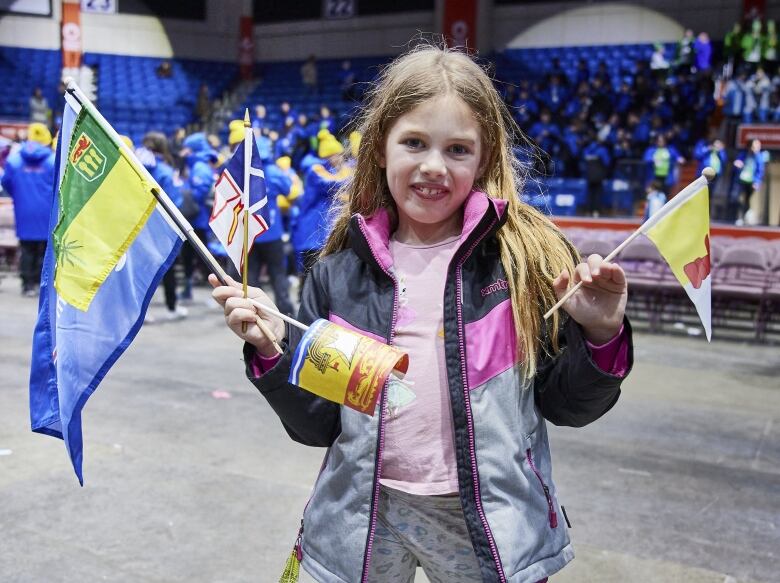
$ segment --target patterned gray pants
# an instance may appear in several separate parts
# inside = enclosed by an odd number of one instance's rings
[[[418,565],[422,567],[431,583],[482,583],[479,564],[470,542],[460,501],[458,496],[426,496],[414,495],[381,486],[378,511],[378,516],[368,581],[372,583],[413,583]],[[329,583],[316,581],[301,568],[299,583]],[[546,578],[536,583],[548,583]]]
[[[412,583],[418,563],[423,569],[431,583],[480,583],[482,579],[479,569],[479,564],[470,542],[460,501],[459,496],[426,496],[414,495],[383,487],[380,492],[377,524],[370,568],[369,582],[374,583]]]

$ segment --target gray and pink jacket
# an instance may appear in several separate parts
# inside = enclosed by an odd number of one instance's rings
[[[579,326],[571,319],[562,326],[562,349],[556,357],[542,356],[538,374],[527,382],[521,374],[509,294],[495,234],[506,219],[506,203],[474,191],[466,201],[460,242],[449,267],[443,300],[445,356],[454,428],[460,500],[484,582],[518,583],[539,581],[561,569],[574,555],[551,476],[551,463],[545,420],[558,425],[583,426],[599,418],[617,402],[623,376],[604,372],[594,363]],[[382,394],[378,413],[370,417],[316,396],[287,382],[292,356],[302,336],[298,329],[288,326],[285,352],[274,366],[260,376],[253,365],[254,349],[246,344],[244,351],[248,375],[278,415],[290,437],[303,444],[329,448],[305,512],[297,546],[304,568],[319,581],[330,583],[366,582],[374,537],[384,441],[386,391]],[[323,317],[392,344],[398,313],[398,288],[388,247],[391,225],[389,214],[382,210],[372,217],[352,216],[349,248],[318,261],[305,283],[299,319],[306,324]],[[630,325],[624,324],[627,372],[633,360]]]

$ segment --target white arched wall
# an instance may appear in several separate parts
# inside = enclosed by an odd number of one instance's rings
[[[600,2],[592,3],[552,0],[548,2],[528,4],[509,4],[495,5],[492,14],[492,49],[499,50],[512,46],[548,46],[641,43],[678,40],[683,28],[691,28],[696,33],[706,30],[713,39],[722,39],[726,33],[741,16],[742,2],[735,0],[624,0],[620,2]],[[767,0],[767,16],[777,19],[780,12],[780,0]]]
[[[506,48],[557,46],[574,45],[625,44],[651,43],[661,41],[674,41],[680,39],[685,29],[671,18],[654,10],[640,6],[622,3],[600,3],[565,11],[538,22],[524,29],[506,44]]]

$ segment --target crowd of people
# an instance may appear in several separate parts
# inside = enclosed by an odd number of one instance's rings
[[[737,24],[723,42],[723,69],[729,79],[713,73],[715,58],[708,34],[686,31],[674,54],[667,55],[660,43],[648,62],[637,61],[632,68],[620,71],[617,85],[615,71],[602,61],[594,71],[583,58],[569,76],[555,58],[544,78],[498,83],[502,97],[528,140],[518,140],[515,154],[544,175],[584,178],[588,185],[589,200],[583,212],[596,215],[603,211],[601,197],[603,180],[621,176],[621,161],[628,160],[641,167],[646,194],[645,216],[664,204],[678,180],[680,165],[695,159],[699,168],[714,167],[726,199],[717,218],[742,224],[756,222],[750,210],[751,197],[762,187],[768,156],[756,139],[743,151],[727,156],[727,138],[714,133],[709,120],[721,98],[726,121],[780,121],[780,77],[777,66],[775,23],[755,20],[745,35]],[[326,239],[322,219],[341,185],[352,175],[349,150],[357,148],[359,135],[345,135],[343,121],[324,105],[314,117],[298,111],[287,101],[275,106],[256,104],[251,121],[266,172],[270,203],[264,211],[269,227],[250,256],[251,283],[257,284],[261,273],[267,274],[283,312],[291,312],[290,282],[304,275]],[[58,123],[39,88],[29,99],[32,119],[26,138],[4,150],[3,194],[14,197],[24,294],[34,295],[46,238],[54,168],[50,128]],[[242,138],[243,121],[233,121],[225,145],[216,134],[189,133],[181,127],[172,137],[150,131],[139,146],[139,156],[217,255],[225,254],[207,228],[214,188],[221,167]],[[193,284],[206,274],[193,250],[185,248],[181,260],[183,274],[178,299],[191,301]],[[356,75],[349,61],[344,61],[338,79],[345,103],[355,100]],[[312,56],[301,67],[301,80],[307,94],[317,95],[319,87],[316,57]],[[166,301],[171,318],[186,316],[186,311],[177,301],[176,284],[171,275],[165,279]],[[198,118],[207,118],[208,90],[204,85],[199,94]],[[163,63],[157,74],[167,75],[171,65]]]
[[[775,26],[773,20],[766,23],[766,35],[761,34],[761,20],[754,20],[750,34],[742,35],[738,24],[724,47],[725,66],[715,69],[716,57],[708,34],[686,30],[673,55],[659,42],[648,62],[637,60],[632,67],[614,71],[602,60],[594,72],[584,58],[580,60],[574,74],[567,75],[558,59],[554,59],[546,75],[540,79],[504,80],[502,94],[519,126],[537,148],[521,142],[517,155],[544,175],[586,179],[588,186],[588,207],[580,210],[596,215],[603,211],[601,197],[603,180],[610,178],[633,178],[639,165],[647,192],[668,195],[678,181],[680,165],[695,160],[699,169],[711,164],[721,180],[725,175],[729,182],[723,185],[726,201],[719,209],[718,219],[740,223],[756,219],[748,212],[750,196],[745,193],[742,172],[724,172],[729,168],[736,168],[759,144],[749,144],[742,153],[733,153],[730,165],[725,145],[733,137],[737,122],[780,122],[780,77],[777,73]],[[760,189],[763,166],[768,160],[768,152],[762,151],[753,183],[755,191]],[[714,128],[710,121],[720,102],[727,124]]]
[[[273,288],[277,304],[284,313],[292,314],[291,284],[303,279],[318,255],[327,234],[327,216],[336,192],[352,174],[353,161],[361,136],[353,131],[343,143],[331,132],[336,128],[326,107],[318,119],[310,122],[306,116],[296,114],[287,103],[281,108],[288,113],[281,127],[273,127],[265,121],[265,107],[258,106],[253,126],[264,171],[268,204],[261,210],[268,229],[253,246],[249,259],[249,284],[258,285],[262,274],[267,276]],[[141,144],[133,144],[128,137],[122,137],[193,226],[196,234],[231,269],[225,251],[210,231],[209,224],[214,197],[214,187],[223,166],[244,138],[243,120],[231,121],[227,144],[222,146],[217,136],[198,132],[170,140],[162,133],[153,131],[146,134]],[[13,148],[5,163],[2,179],[3,194],[13,198],[16,230],[21,252],[22,295],[36,296],[40,272],[49,232],[49,215],[52,203],[55,168],[54,141],[47,125],[34,121],[27,129],[26,139]],[[190,245],[185,245],[180,256],[183,279],[176,281],[173,268],[163,279],[168,318],[177,319],[187,316],[187,309],[181,304],[192,301],[192,286],[204,280],[208,270]]]

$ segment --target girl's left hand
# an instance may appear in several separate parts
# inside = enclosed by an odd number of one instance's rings
[[[587,261],[576,265],[572,286],[582,280],[584,285],[565,302],[562,306],[567,312],[583,329],[587,340],[596,345],[604,344],[614,337],[619,331],[622,325],[627,299],[627,281],[623,269],[615,263],[605,262],[601,256],[596,254],[588,256]],[[554,289],[559,300],[567,292],[571,278],[568,270],[564,270],[553,282]]]

